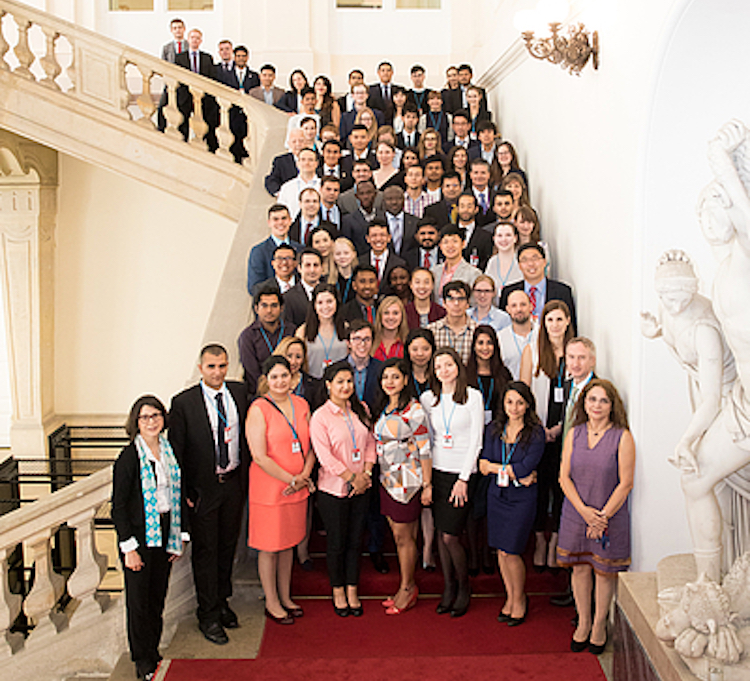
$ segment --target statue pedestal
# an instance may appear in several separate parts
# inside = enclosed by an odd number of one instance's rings
[[[750,660],[746,654],[739,664],[717,668],[715,661],[707,657],[684,660],[673,647],[659,640],[655,633],[656,625],[662,614],[658,600],[659,591],[672,587],[679,587],[696,580],[695,562],[691,554],[666,557],[659,564],[657,573],[620,573],[617,600],[617,628],[613,667],[615,681],[636,678],[650,679],[649,674],[632,673],[649,666],[655,675],[654,679],[669,681],[746,681],[750,678]],[[628,645],[628,639],[636,637],[640,646]],[[747,650],[748,641],[744,640]]]

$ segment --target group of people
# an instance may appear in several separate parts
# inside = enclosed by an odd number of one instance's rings
[[[618,573],[630,563],[628,496],[633,484],[635,449],[623,404],[613,384],[596,376],[594,342],[577,334],[576,308],[570,287],[549,277],[550,260],[512,143],[498,137],[482,90],[472,85],[469,66],[449,70],[447,87],[439,94],[424,87],[424,68],[414,66],[410,91],[391,84],[393,68],[385,61],[378,66],[379,83],[365,88],[360,70],[350,73],[350,93],[333,101],[327,77],[320,76],[309,91],[302,71],[292,73],[290,94],[265,101],[290,112],[289,152],[275,158],[265,186],[277,199],[267,212],[270,236],[250,251],[247,284],[256,317],[237,340],[245,383],[225,381],[229,353],[218,344],[204,347],[200,359],[201,382],[174,397],[169,414],[154,396],[141,397],[132,407],[127,429],[133,440],[115,464],[113,512],[125,569],[131,651],[139,673],[147,677],[157,667],[161,616],[169,567],[190,534],[200,629],[208,640],[221,644],[238,621],[229,606],[232,561],[245,503],[248,507],[248,544],[259,552],[258,564],[268,620],[289,626],[305,613],[292,599],[291,578],[295,558],[310,570],[309,544],[314,514],[319,514],[326,535],[326,561],[335,613],[342,617],[364,615],[357,588],[364,540],[376,570],[388,572],[383,546],[387,526],[393,535],[401,575],[397,590],[382,602],[386,615],[399,615],[418,604],[417,564],[434,571],[436,545],[445,585],[436,612],[460,618],[470,606],[471,577],[493,569],[494,551],[507,596],[497,619],[508,626],[523,625],[528,611],[523,554],[533,532],[535,569],[569,567],[578,620],[570,649],[600,653],[606,642],[606,618]]]

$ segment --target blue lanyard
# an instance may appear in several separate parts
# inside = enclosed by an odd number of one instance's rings
[[[450,427],[455,410],[456,406],[455,400],[452,400],[452,408],[450,414],[446,422],[444,406],[444,394],[441,397],[441,410],[444,428],[446,435],[450,435]]]
[[[504,286],[508,278],[513,267],[513,261],[507,271],[505,277],[503,277],[500,267],[500,261],[499,254],[496,263],[497,274],[501,284],[500,289]]]
[[[515,332],[511,329],[511,333],[519,355],[519,359],[522,357],[523,351],[529,343],[531,339],[531,331],[523,344],[523,347],[520,347]]]
[[[413,93],[415,100],[418,109],[423,109],[423,103],[425,95],[426,90],[419,94],[413,91]]]
[[[398,406],[389,412],[385,410],[379,420],[381,424],[379,432],[377,428],[376,426],[375,432],[377,440],[382,443],[383,441],[383,431],[387,424],[387,419],[398,410]]]
[[[218,417],[219,421],[223,422],[225,427],[229,429],[228,418],[228,413],[226,418],[221,414],[215,404],[215,399],[212,399],[205,391],[205,389],[203,389],[204,394],[209,398],[208,401],[211,405],[216,413]],[[226,394],[222,387],[222,390],[216,392],[222,394],[225,398],[224,400],[225,404],[225,411],[228,407],[228,399],[226,399]]]
[[[433,112],[429,112],[430,118],[432,125],[431,127],[440,133],[440,127],[442,123],[443,116],[443,112],[441,111],[438,119],[436,124],[435,120],[435,116]]]
[[[421,399],[422,392],[423,392],[419,385],[419,383],[416,378],[412,371],[412,377],[414,386],[417,393],[417,397]]]
[[[355,389],[359,400],[362,401],[364,400],[364,396],[367,376],[367,368],[361,370],[354,369],[354,375]],[[359,376],[363,376],[361,382],[360,381]]]
[[[492,396],[494,391],[494,377],[492,377],[490,383],[489,392],[485,395],[484,391],[483,382],[478,379],[478,382],[484,398],[484,407],[485,411],[490,409],[490,405]]]
[[[330,363],[330,353],[333,347],[333,345],[336,339],[336,335],[335,330],[331,338],[331,341],[328,347],[326,347],[325,342],[322,337],[320,333],[317,334],[318,340],[319,338],[324,352],[326,363]]]
[[[507,431],[507,424],[503,432],[503,437],[501,441],[501,462],[503,466],[507,466],[511,460],[518,443],[518,437],[510,448],[510,452],[506,455],[506,443],[505,439]]]
[[[353,422],[351,418],[347,409],[345,408],[343,411],[344,418],[351,438],[354,452],[359,450],[356,440],[356,436]]]
[[[294,402],[290,397],[290,401],[292,412],[292,421],[290,422],[288,418],[275,401],[271,398],[267,396],[266,399],[271,402],[282,415],[289,426],[292,432],[293,436],[296,441],[300,440],[296,430],[296,418],[295,413]]]
[[[341,298],[342,303],[347,301],[347,297],[349,292],[351,283],[353,276],[350,276],[346,281],[346,285],[343,294]],[[340,291],[340,287],[339,285],[339,289]]]
[[[281,323],[278,337],[276,342],[273,348],[265,330],[261,323],[260,330],[262,335],[271,355],[279,344],[284,334],[284,322],[282,319]]]
[[[565,366],[564,357],[560,363],[560,364],[558,372],[557,381],[557,386],[558,388],[562,387],[564,370]]]
[[[303,377],[301,376],[300,375],[300,379],[296,387],[293,392],[295,394],[299,396],[302,396],[303,381]]]

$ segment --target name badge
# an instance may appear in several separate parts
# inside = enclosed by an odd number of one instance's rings
[[[497,486],[502,487],[508,487],[510,479],[508,471],[505,467],[501,467],[497,474]]]
[[[323,366],[326,367],[330,366],[333,362],[333,360],[329,359],[324,359],[323,362]]]
[[[555,403],[562,403],[564,400],[564,389],[561,387],[554,387],[553,398]]]
[[[292,453],[301,453],[301,445],[299,441],[298,440],[294,440],[292,444]]]
[[[452,449],[453,445],[453,439],[452,434],[448,433],[447,433],[443,435],[443,447],[446,449]]]
[[[229,427],[225,427],[224,430],[224,440],[226,444],[230,443],[232,438],[231,433],[231,428]]]
[[[484,423],[485,425],[489,424],[492,420],[492,410],[485,410],[484,413]]]
[[[358,463],[361,459],[361,452],[359,448],[355,448],[352,454],[352,462]]]
[[[384,452],[384,447],[383,443],[379,442],[376,445],[376,451],[379,456],[382,456]]]

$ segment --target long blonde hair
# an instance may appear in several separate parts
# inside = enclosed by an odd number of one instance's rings
[[[372,127],[367,128],[368,136],[368,143],[372,143],[376,139],[378,131],[378,123],[374,111],[365,105],[357,114],[355,120],[355,124],[362,124],[361,121],[362,116],[365,112],[369,112],[372,118]]]
[[[401,315],[401,321],[397,331],[398,338],[404,345],[409,332],[409,328],[404,305],[401,299],[394,295],[385,298],[379,305],[374,324],[372,351],[373,356],[383,340],[383,325],[382,320],[384,311],[394,305],[398,305]]]

